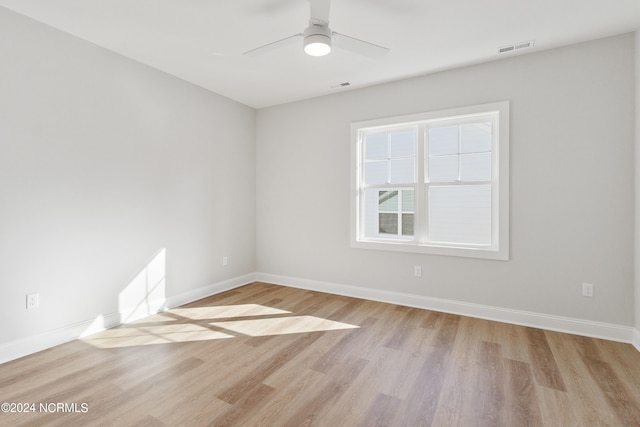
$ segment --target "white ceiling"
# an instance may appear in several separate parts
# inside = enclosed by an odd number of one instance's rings
[[[640,0],[333,0],[331,7],[330,27],[335,31],[390,48],[391,52],[382,58],[372,59],[336,49],[329,56],[317,58],[305,56],[301,46],[293,45],[256,57],[241,56],[243,52],[302,31],[309,22],[309,0],[0,0],[0,5],[245,104],[259,108],[349,89],[330,87],[343,82],[349,81],[354,88],[505,57],[497,54],[497,47],[534,39],[535,47],[520,52],[531,52],[632,31],[640,28]]]

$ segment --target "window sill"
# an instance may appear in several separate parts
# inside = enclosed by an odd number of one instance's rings
[[[351,248],[413,253],[462,257],[508,261],[509,257],[508,249],[502,250],[498,250],[493,248],[475,247],[458,247],[430,245],[404,241],[382,240],[357,240],[353,239],[351,243]]]

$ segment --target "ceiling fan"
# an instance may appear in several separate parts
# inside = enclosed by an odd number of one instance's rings
[[[370,57],[379,57],[387,53],[389,49],[378,45],[332,31],[329,27],[330,0],[309,0],[310,4],[310,15],[309,26],[302,32],[248,51],[242,54],[251,57],[257,56],[268,52],[272,50],[293,44],[302,41],[304,52],[311,56],[324,56],[331,52],[332,46]]]

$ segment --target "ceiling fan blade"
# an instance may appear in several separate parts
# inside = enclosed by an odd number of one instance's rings
[[[301,43],[302,35],[303,34],[299,33],[271,43],[262,46],[248,51],[243,53],[244,56],[253,57],[266,53],[279,48],[291,45],[297,43]]]
[[[335,47],[350,51],[365,56],[374,58],[383,56],[390,51],[389,49],[381,46],[358,39],[338,33],[333,32],[333,44]]]
[[[313,24],[322,24],[326,26],[329,22],[330,6],[330,0],[310,0],[310,22]]]
[[[255,15],[274,14],[279,13],[289,8],[300,0],[265,0],[267,1],[255,2],[251,2],[251,5],[247,7],[250,14]]]

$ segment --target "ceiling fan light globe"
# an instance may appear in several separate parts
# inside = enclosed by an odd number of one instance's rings
[[[325,36],[317,35],[312,35],[305,39],[304,45],[304,49],[305,53],[311,56],[322,56],[326,55],[331,52],[331,40]]]
[[[326,25],[312,24],[303,32],[303,44],[305,53],[311,56],[324,56],[331,52],[332,44],[332,34],[330,29]]]

